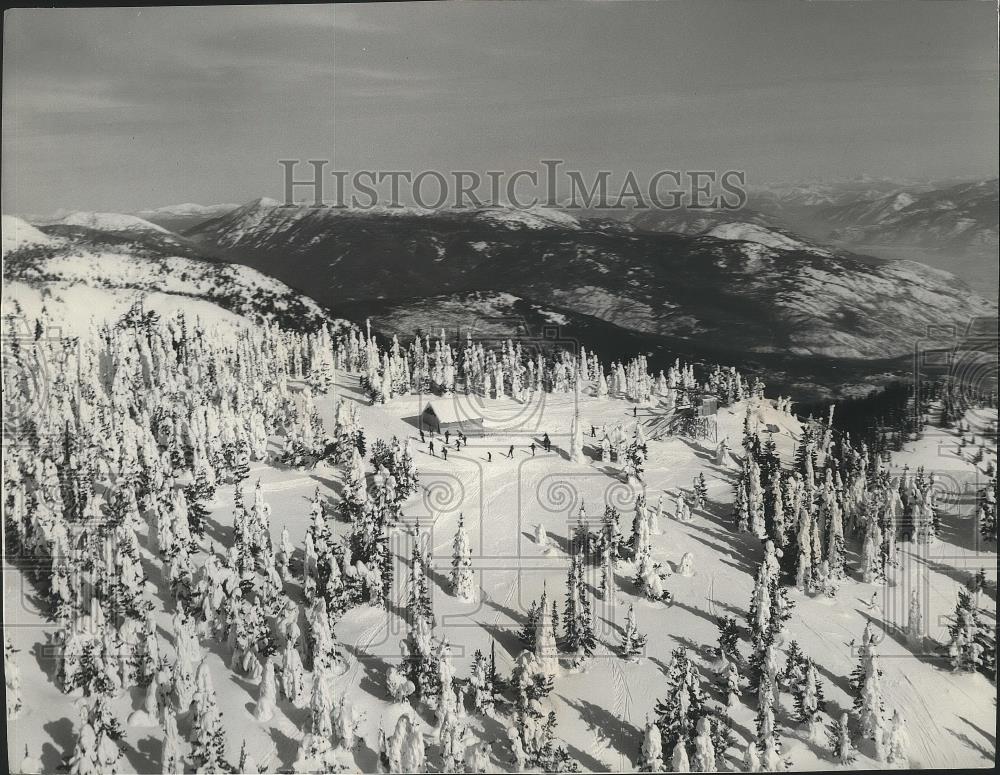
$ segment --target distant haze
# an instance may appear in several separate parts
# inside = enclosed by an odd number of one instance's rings
[[[921,179],[996,176],[998,165],[997,11],[994,3],[704,2],[690,3],[511,3],[120,9],[17,9],[5,14],[2,211],[43,214],[59,209],[130,211],[178,202],[227,202],[282,195],[280,159],[328,159],[338,169],[537,170],[540,159],[563,158],[570,169],[652,172],[662,169],[746,169],[748,182],[870,175]]]

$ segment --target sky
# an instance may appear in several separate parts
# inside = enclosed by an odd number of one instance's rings
[[[907,179],[978,178],[998,175],[997,11],[994,3],[836,2],[698,2],[499,2],[112,9],[15,9],[4,14],[2,211],[39,214],[65,209],[130,211],[182,202],[217,203],[283,196],[282,159],[323,159],[338,170],[537,170],[541,159],[564,159],[566,169],[649,175],[659,170],[745,170],[748,183],[876,175]]]

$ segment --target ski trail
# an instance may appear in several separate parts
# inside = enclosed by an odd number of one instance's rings
[[[371,626],[365,630],[355,643],[355,658],[351,666],[344,677],[346,684],[352,685],[362,662],[362,651],[367,655],[367,651],[372,645],[383,628],[387,627],[388,623],[387,619],[380,619]]]
[[[910,732],[909,736],[911,747],[915,744],[920,746],[924,762],[933,758],[931,750],[927,747],[929,742],[935,746],[935,752],[939,754],[944,753],[935,732],[938,729],[933,722],[935,715],[926,702],[922,694],[913,683],[909,676],[903,673],[903,678],[913,691],[911,695],[919,704],[923,711],[919,716],[911,711],[907,714],[911,717],[907,721]],[[960,766],[954,761],[954,757],[950,757],[947,766]],[[911,749],[908,759],[912,767],[913,757]]]
[[[631,708],[633,700],[627,677],[621,665],[617,659],[613,659],[611,663],[615,685],[615,700],[614,713],[618,718],[622,718],[627,724],[631,726]],[[625,754],[621,753],[619,771],[625,772],[631,770],[631,763]]]
[[[614,687],[615,696],[611,709],[611,713],[614,718],[630,722],[632,698],[627,679],[616,654],[609,652],[606,656],[605,664],[610,665]],[[588,726],[592,736],[587,752],[596,759],[607,764],[608,760],[607,754],[616,752],[613,747],[613,742],[608,730],[603,729],[599,724],[591,722]],[[618,752],[620,757],[617,771],[630,771],[630,763],[623,753]]]
[[[500,608],[509,608],[515,594],[517,587],[517,583],[512,583],[508,585],[508,589],[502,603],[500,603]],[[498,610],[493,620],[493,628],[496,630],[500,629],[500,620],[503,615],[502,610]],[[508,664],[513,664],[512,658],[506,654],[506,650],[501,646],[500,658],[503,658]],[[484,590],[484,598],[487,600],[493,600],[493,596]],[[494,643],[496,638],[493,638]]]
[[[280,482],[264,484],[262,483],[261,488],[262,492],[269,493],[289,490],[308,485],[314,483],[314,480],[308,477],[301,477]]]

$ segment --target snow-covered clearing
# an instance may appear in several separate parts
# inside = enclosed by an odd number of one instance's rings
[[[520,404],[508,398],[480,401],[488,433],[442,459],[420,444],[414,419],[425,403],[419,396],[400,397],[382,406],[368,406],[355,376],[338,372],[336,390],[317,400],[327,429],[332,428],[335,403],[342,396],[357,402],[366,438],[411,438],[421,486],[403,512],[430,535],[432,595],[438,634],[448,637],[458,678],[468,677],[473,652],[496,646],[498,666],[506,675],[521,648],[517,635],[529,604],[545,590],[562,605],[568,563],[568,539],[582,504],[589,518],[598,521],[607,503],[618,507],[624,532],[630,526],[636,489],[625,484],[616,465],[595,463],[589,426],[642,423],[644,410],[618,399],[579,399],[589,463],[573,465],[565,452],[575,403],[572,394],[536,393],[538,404]],[[558,717],[557,734],[585,770],[614,771],[635,768],[644,720],[666,691],[664,672],[673,648],[686,647],[715,700],[709,648],[717,644],[716,617],[729,614],[743,622],[762,548],[758,540],[731,530],[730,506],[737,465],[715,466],[709,445],[678,438],[650,442],[644,489],[651,507],[663,496],[663,517],[653,538],[654,557],[667,568],[691,551],[696,574],[667,578],[675,602],[669,607],[636,595],[630,563],[619,566],[614,601],[595,600],[600,652],[577,671],[563,665],[548,702]],[[943,518],[942,538],[928,548],[901,543],[904,561],[884,586],[857,582],[857,544],[849,542],[851,575],[834,598],[808,598],[793,588],[788,592],[796,604],[788,630],[821,671],[829,717],[852,708],[847,679],[858,659],[852,645],[871,618],[883,636],[880,644],[887,709],[904,713],[910,732],[909,767],[988,767],[995,756],[996,687],[979,673],[953,673],[947,661],[929,653],[915,655],[898,633],[906,618],[905,596],[914,578],[923,587],[929,638],[940,643],[961,584],[981,566],[995,585],[997,554],[979,546],[965,483],[985,480],[982,470],[954,453],[954,433],[933,429],[894,458],[894,467],[923,465],[963,492]],[[7,568],[4,587],[5,628],[18,652],[26,708],[8,726],[8,760],[14,768],[28,749],[50,773],[73,746],[76,710],[54,681],[56,663],[50,643],[55,633],[20,572]],[[400,642],[405,636],[406,569],[410,537],[401,529],[393,532],[398,564],[389,610],[365,606],[348,611],[335,628],[351,662],[335,689],[365,715],[351,769],[375,771],[378,729],[389,731],[407,705],[390,701],[386,688],[386,670],[400,659]],[[228,668],[229,651],[212,640],[204,640],[228,739],[228,755],[234,761],[242,743],[273,771],[291,767],[310,712],[282,700],[272,721],[259,723],[252,714],[258,691],[254,682]],[[259,479],[271,511],[273,541],[287,525],[299,553],[309,519],[309,502],[316,488],[332,504],[339,500],[343,474],[324,464],[309,471],[254,463],[247,486]],[[478,595],[474,602],[462,602],[448,593],[451,544],[461,512],[472,541]],[[825,748],[807,740],[791,718],[789,697],[783,693],[780,719],[786,754],[795,769],[837,768]],[[159,771],[162,731],[127,728],[127,768],[139,772]],[[156,587],[161,643],[172,644],[170,596],[147,536],[141,533],[145,573]],[[643,660],[631,664],[612,654],[629,604],[634,604],[639,628],[650,637]],[[689,489],[699,471],[708,479],[709,506],[684,524],[672,519],[674,493]],[[774,437],[783,460],[790,460],[800,423],[766,403],[757,410],[758,421],[779,427]],[[503,723],[469,715],[477,736],[492,743],[495,767],[512,771]],[[206,538],[218,549],[230,537],[232,487],[220,487]],[[745,404],[719,409],[719,433],[738,449]],[[753,736],[756,699],[748,688],[734,714],[735,730],[744,742]],[[141,688],[119,697],[114,709],[121,720],[143,703]],[[864,742],[855,768],[877,767],[870,744]],[[532,539],[536,524],[543,522],[552,546],[545,550]],[[433,713],[419,711],[426,734],[433,728]],[[294,600],[303,597],[297,581],[285,585]],[[542,434],[552,437],[553,451],[542,452]],[[730,769],[739,769],[736,748],[731,748]],[[430,768],[436,768],[436,747],[429,746]],[[867,607],[874,590],[878,605]]]

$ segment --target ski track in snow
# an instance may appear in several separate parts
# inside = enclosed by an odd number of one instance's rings
[[[308,477],[301,477],[299,478],[291,479],[275,483],[262,484],[261,488],[264,493],[269,493],[280,492],[295,489],[301,487],[315,484],[315,480]]]
[[[460,679],[468,675],[470,651],[496,640],[498,665],[508,672],[518,651],[508,652],[512,640],[496,630],[519,625],[519,605],[539,597],[545,579],[550,600],[561,601],[565,572],[562,544],[570,534],[574,505],[560,511],[547,511],[531,500],[546,475],[562,475],[578,484],[590,518],[600,515],[600,498],[615,482],[605,464],[571,465],[558,453],[530,459],[518,445],[514,462],[501,457],[509,442],[502,436],[471,440],[469,447],[445,461],[428,455],[407,419],[419,413],[417,396],[402,397],[377,408],[362,403],[355,376],[338,373],[337,392],[316,398],[317,408],[329,429],[338,397],[355,401],[367,439],[409,438],[423,486],[453,476],[463,488],[457,508],[429,513],[422,488],[406,505],[403,513],[420,515],[422,530],[434,529],[435,567],[448,556],[459,509],[482,542],[484,558],[472,557],[480,579],[481,605],[475,609],[455,599],[434,580],[432,594],[438,619],[469,620],[437,629],[465,654],[453,660]],[[637,664],[623,664],[617,658],[592,659],[583,674],[560,673],[549,701],[558,718],[557,736],[575,747],[591,765],[595,756],[629,770],[641,732],[641,721],[665,689],[661,667],[675,647],[714,644],[716,615],[732,615],[743,623],[760,546],[731,531],[727,514],[735,464],[720,470],[693,443],[672,439],[651,443],[646,487],[652,503],[659,492],[689,491],[693,475],[703,470],[709,481],[712,509],[683,524],[666,515],[654,540],[656,557],[676,563],[686,550],[694,554],[698,576],[692,579],[673,574],[666,583],[680,605],[668,609],[636,597],[625,575],[620,574],[615,598],[635,604],[641,630],[648,634],[647,655]],[[985,755],[948,733],[964,717],[979,729],[995,727],[995,687],[982,676],[956,674],[902,652],[899,659],[883,659],[887,708],[901,707],[910,729],[910,766],[985,766]],[[850,708],[850,697],[837,685],[854,667],[846,643],[860,634],[866,616],[854,598],[868,598],[872,587],[848,580],[833,603],[792,593],[796,603],[789,633],[835,679],[822,675],[827,698],[831,706]],[[379,721],[389,724],[404,706],[387,701],[384,690],[366,688],[365,668],[383,656],[388,664],[399,663],[394,643],[379,643],[393,634],[399,618],[382,610],[360,608],[347,613],[337,625],[342,643],[355,649],[347,671],[339,680],[348,698],[362,704],[369,720],[359,733],[371,747]],[[338,478],[333,470],[313,476],[256,463],[250,466],[269,499],[272,535],[287,524],[298,549],[308,522],[308,500],[317,487],[335,503],[338,499],[328,480]],[[73,714],[71,702],[43,675],[43,685],[26,684],[31,723],[10,722],[11,750],[66,742],[45,727]],[[253,747],[276,725],[261,725],[245,714],[246,689],[231,691],[218,646],[209,645],[215,681],[226,713],[228,747],[234,755],[244,734]],[[949,576],[982,565],[995,567],[996,552],[954,560],[959,548],[945,544],[949,551],[931,558],[946,568],[927,567],[933,582],[929,627],[935,632],[937,614],[951,614],[959,581]],[[19,591],[5,586],[5,612],[20,626],[10,629],[25,672],[40,673],[25,657],[36,645],[42,629],[53,630],[29,605],[15,605]],[[788,736],[795,769],[840,768],[796,732]],[[628,423],[623,400],[583,398],[582,410],[588,422]],[[911,444],[893,462],[941,468],[934,433],[918,445]],[[555,447],[561,451],[570,405],[551,395],[544,418]],[[795,421],[768,408],[765,419],[783,429],[776,437],[783,459],[789,459]],[[233,493],[220,488],[211,518],[217,528],[229,530]],[[608,729],[586,717],[582,700],[598,706],[630,729],[623,740],[613,721]],[[719,410],[720,434],[738,438],[743,416],[740,408]],[[278,730],[289,736],[302,713],[279,700]],[[753,730],[754,702],[741,702],[734,712],[737,727]],[[550,534],[553,548],[546,552],[525,535],[540,521]],[[506,770],[506,739],[495,740],[495,767]],[[128,744],[159,739],[127,730]],[[166,590],[157,572],[151,580],[165,600]],[[851,768],[876,765],[862,754]],[[160,610],[158,623],[169,628],[169,613]],[[970,464],[949,458],[948,465],[966,470]],[[494,450],[494,462],[485,463],[486,449]],[[621,511],[626,529],[632,512]],[[45,699],[31,707],[33,693]],[[407,556],[397,555],[398,569]]]

